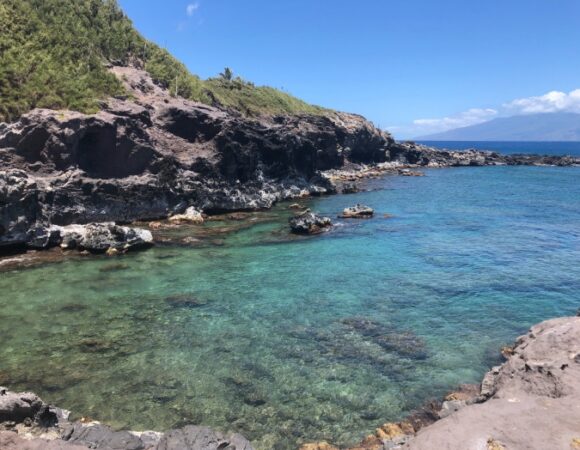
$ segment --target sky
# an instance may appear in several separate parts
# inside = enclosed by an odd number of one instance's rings
[[[226,66],[245,79],[282,89],[311,103],[363,115],[399,138],[407,138],[477,123],[506,115],[528,114],[533,112],[580,111],[580,0],[182,0],[118,0],[141,34],[166,48],[187,65],[190,70],[204,78],[217,75]]]

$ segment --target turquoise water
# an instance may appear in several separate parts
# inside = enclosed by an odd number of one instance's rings
[[[260,449],[295,449],[300,442],[326,439],[337,444],[353,444],[383,422],[399,419],[431,397],[440,396],[460,383],[479,381],[488,367],[497,362],[500,345],[510,343],[533,323],[556,316],[574,314],[580,305],[580,168],[489,167],[428,170],[425,177],[388,177],[367,182],[367,192],[311,200],[308,206],[333,217],[345,207],[360,202],[376,208],[376,218],[362,221],[339,221],[332,232],[308,239],[288,236],[286,204],[242,222],[209,224],[201,229],[181,229],[181,236],[193,232],[211,235],[192,246],[168,244],[143,252],[116,258],[89,258],[0,273],[0,384],[34,390],[53,403],[122,428],[161,430],[193,422],[244,433]]]

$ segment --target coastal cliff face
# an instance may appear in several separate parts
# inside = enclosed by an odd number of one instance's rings
[[[362,117],[338,113],[327,116],[281,116],[250,119],[237,113],[173,97],[152,82],[147,73],[131,68],[116,68],[117,74],[125,80],[134,97],[130,100],[111,99],[101,105],[103,110],[94,115],[46,110],[34,110],[11,124],[0,124],[0,245],[24,244],[30,241],[30,230],[39,226],[111,221],[129,222],[140,219],[159,218],[182,212],[190,205],[209,212],[268,208],[281,198],[333,192],[333,186],[319,172],[340,167],[347,161],[368,162],[385,160],[388,149],[394,142],[390,135],[375,128]]]
[[[423,166],[432,167],[507,164],[574,164],[572,159],[504,156],[489,152],[447,152],[416,145],[396,143],[390,134],[376,128],[361,116],[335,112],[319,115],[299,115],[247,117],[234,110],[214,107],[174,97],[166,90],[155,84],[146,72],[132,67],[110,67],[111,71],[122,81],[130,95],[126,98],[112,98],[101,104],[101,112],[91,115],[67,111],[33,110],[12,124],[0,124],[0,247],[32,245],[38,249],[38,236],[51,234],[47,227],[96,222],[123,222],[161,218],[180,213],[192,206],[207,213],[268,208],[277,201],[300,196],[334,193],[335,187],[325,172],[361,165],[381,165],[382,169]],[[46,237],[41,245],[50,245],[51,239]]]

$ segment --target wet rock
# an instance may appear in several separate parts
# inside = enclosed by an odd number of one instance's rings
[[[371,218],[374,214],[374,210],[367,206],[358,204],[352,207],[345,208],[342,213],[339,217],[344,218]]]
[[[360,192],[360,190],[358,186],[354,183],[346,183],[342,185],[341,193],[344,194],[351,194]]]
[[[425,174],[421,172],[417,171],[413,171],[409,169],[400,169],[398,172],[399,175],[403,176],[407,176],[420,177],[425,176]]]
[[[289,220],[291,231],[296,234],[302,234],[307,235],[318,234],[331,227],[332,226],[332,222],[330,218],[321,216],[308,211],[307,212],[291,218]]]
[[[204,222],[204,217],[203,219],[202,213],[193,207],[188,207],[184,213],[175,215],[168,218],[170,222],[179,223],[187,223],[200,224]]]
[[[246,213],[239,212],[237,213],[228,214],[227,219],[235,221],[242,221],[248,219],[248,214]]]

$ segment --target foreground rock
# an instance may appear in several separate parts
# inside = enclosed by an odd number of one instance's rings
[[[374,213],[374,209],[364,205],[358,204],[352,207],[345,208],[342,213],[339,217],[344,218],[369,218],[373,217]]]
[[[5,450],[78,450],[98,449],[109,450],[253,450],[251,444],[239,434],[226,435],[201,426],[189,426],[163,433],[149,431],[145,432],[117,431],[96,422],[68,422],[68,412],[51,406],[45,403],[33,393],[14,393],[0,387],[0,449]]]
[[[319,234],[332,226],[332,222],[330,218],[321,216],[308,211],[289,219],[290,230],[295,234],[308,235]]]
[[[393,424],[385,424],[353,450],[376,450],[389,449],[412,450],[571,450],[580,442],[580,329],[580,316],[549,320],[535,326],[525,335],[519,338],[511,351],[507,352],[507,361],[502,365],[492,369],[485,377],[478,395],[471,394],[469,390],[448,396],[437,414],[441,419],[428,426],[419,426],[411,420]]]
[[[479,448],[492,441],[510,450],[525,449],[536,450],[555,449],[570,449],[574,440],[580,437],[580,343],[580,317],[549,320],[533,327],[527,334],[519,338],[506,363],[490,372],[485,378],[482,388],[482,396],[487,399],[484,403],[466,407],[420,432],[405,449],[417,450],[439,448],[469,450]]]
[[[119,226],[113,223],[92,223],[94,224],[61,226],[56,225],[36,227],[28,231],[27,247],[33,249],[44,249],[56,246],[66,249],[75,249],[98,253],[102,253],[110,251],[124,252],[130,250],[146,248],[153,245],[153,237],[150,231],[137,228]]]

